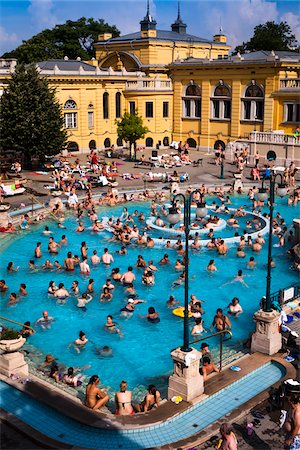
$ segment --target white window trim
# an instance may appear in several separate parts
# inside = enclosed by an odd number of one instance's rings
[[[215,120],[230,121],[231,119],[231,115],[230,113],[230,117],[224,117],[225,107],[224,102],[226,101],[230,101],[231,104],[232,102],[232,101],[231,97],[212,97],[211,100],[211,120]],[[215,117],[214,114],[214,101],[219,101],[219,113],[220,111],[219,117]]]
[[[263,116],[261,119],[257,117],[257,102],[259,102],[263,104],[263,109],[264,107],[264,98],[260,97],[245,97],[241,99],[242,101],[242,115],[241,120],[247,122],[259,122],[259,123],[263,122]],[[250,117],[249,119],[245,118],[245,112],[246,114],[245,107],[245,101],[250,102]],[[264,117],[264,112],[263,115]]]
[[[77,122],[78,118],[77,116],[77,112],[65,112],[64,115],[64,120],[65,128],[70,129],[70,128],[75,129],[77,128]]]
[[[182,98],[183,112],[182,117],[186,119],[200,119],[201,117],[201,97],[187,96],[183,97]],[[185,101],[188,100],[190,101],[190,109],[191,115],[189,116],[186,115]],[[196,101],[199,101],[200,103],[200,116],[196,116]]]
[[[296,101],[286,101],[285,103],[284,101],[283,118],[283,123],[298,123],[296,116],[296,107],[298,104],[298,102]],[[288,120],[288,105],[293,105],[293,114],[292,121]]]
[[[88,111],[88,127],[89,129],[94,128],[94,112],[92,111]]]

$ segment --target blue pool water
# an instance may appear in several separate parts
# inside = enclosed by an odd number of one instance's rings
[[[62,442],[82,447],[103,450],[152,448],[184,439],[195,434],[249,400],[281,379],[284,374],[283,366],[272,363],[268,363],[223,389],[197,405],[192,407],[183,413],[159,425],[133,430],[101,430],[77,423],[61,414],[38,402],[34,399],[2,382],[0,383],[1,403],[2,407],[42,433],[50,437]]]
[[[1,315],[22,322],[28,320],[34,323],[46,308],[55,319],[51,329],[44,331],[38,327],[36,334],[27,340],[37,349],[37,364],[43,360],[39,352],[52,354],[67,366],[92,366],[85,372],[88,376],[98,372],[103,384],[113,391],[117,388],[122,379],[127,380],[130,388],[142,388],[149,383],[164,380],[163,376],[168,375],[172,369],[172,361],[168,352],[182,343],[182,319],[174,316],[166,306],[166,301],[171,293],[183,304],[184,287],[172,289],[170,284],[179,276],[173,267],[178,256],[175,250],[128,248],[128,256],[122,256],[115,253],[121,244],[110,242],[110,233],[93,234],[89,230],[79,234],[73,232],[77,224],[74,218],[68,217],[65,223],[67,230],[58,229],[53,222],[48,223],[56,241],[61,239],[62,234],[66,234],[69,242],[67,247],[62,249],[56,257],[50,256],[47,250],[48,238],[41,233],[45,224],[40,227],[33,227],[30,233],[26,232],[12,241],[8,247],[3,249],[1,257],[0,279],[5,279],[10,291],[1,297]],[[205,249],[190,254],[190,291],[205,302],[204,328],[208,331],[217,307],[225,308],[235,295],[239,298],[244,311],[240,317],[231,319],[233,336],[232,345],[246,338],[254,326],[252,316],[265,292],[265,284],[267,252],[266,244],[260,254],[256,255],[250,249],[246,250],[247,256],[244,260],[235,257],[236,247],[231,247],[227,256],[218,257],[215,252]],[[100,257],[106,245],[114,256],[115,262],[112,267],[119,267],[121,272],[126,271],[129,264],[134,265],[138,254],[142,254],[147,262],[151,258],[156,266],[164,253],[168,253],[172,264],[159,269],[155,276],[155,286],[145,287],[141,282],[142,269],[134,269],[137,278],[136,289],[140,297],[148,302],[139,304],[131,319],[125,319],[118,314],[124,303],[125,296],[123,287],[117,285],[111,303],[100,303],[99,299],[102,286],[112,269],[101,265],[92,269],[91,278],[95,279],[95,291],[93,301],[88,304],[86,313],[76,307],[76,300],[72,297],[63,306],[47,296],[48,281],[63,282],[69,289],[73,280],[78,280],[81,293],[85,291],[89,279],[80,275],[78,269],[73,273],[47,272],[30,273],[27,269],[28,260],[32,258],[36,241],[42,241],[43,258],[37,264],[41,264],[48,258],[53,262],[56,258],[62,264],[68,250],[80,255],[80,243],[85,240],[89,245],[89,257],[96,248]],[[289,269],[291,263],[286,254],[286,249],[274,247],[273,252],[277,266],[272,273],[272,292],[298,280],[298,274]],[[298,209],[286,205],[287,199],[280,200],[274,211],[280,211],[288,226],[294,217],[300,214]],[[112,314],[124,334],[123,338],[106,332],[103,328],[107,314]],[[15,306],[7,305],[9,292],[18,292],[20,282],[25,282],[29,293]],[[82,352],[78,355],[73,348],[68,349],[68,344],[77,338],[80,330],[84,331],[90,341]],[[160,324],[150,324],[139,316],[146,314],[149,306],[154,306],[160,314]],[[95,346],[109,345],[113,350],[113,357],[101,359],[95,352]],[[243,270],[249,289],[239,283],[222,286],[234,278],[239,268]],[[136,209],[145,211],[146,218],[150,213],[149,204],[127,204],[130,214]],[[123,206],[112,209],[99,209],[99,216],[115,215],[120,216]],[[233,197],[231,207],[243,205],[250,210],[250,202],[243,197]],[[209,274],[205,269],[211,258],[216,260],[217,273]],[[246,262],[253,254],[257,262],[257,268],[251,271],[246,269]],[[20,267],[18,273],[7,274],[6,267],[9,261]],[[83,222],[90,225],[86,217]],[[210,341],[212,347],[218,343]]]

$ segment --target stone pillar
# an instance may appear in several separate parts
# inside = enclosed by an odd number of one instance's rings
[[[173,376],[172,374],[169,379],[168,396],[169,401],[174,396],[181,396],[184,400],[189,402],[204,393],[204,389],[203,376],[200,375],[199,370],[199,362],[202,354],[194,348],[191,352],[185,353],[179,347],[171,352],[171,356],[174,362]]]
[[[256,323],[256,332],[252,335],[251,346],[251,352],[260,352],[265,354],[272,355],[278,352],[282,347],[282,337],[279,330],[279,325],[278,321],[279,317],[279,313],[275,311],[267,312],[262,311],[264,310],[259,310],[254,314],[254,318]]]
[[[29,371],[28,370],[28,364],[25,362],[23,353],[17,352],[13,352],[11,353],[7,353],[0,355],[0,373],[8,377],[9,377],[13,374],[15,374],[28,375]]]

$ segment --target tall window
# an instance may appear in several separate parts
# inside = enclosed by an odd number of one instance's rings
[[[94,126],[94,113],[93,111],[89,111],[88,114],[88,128],[93,128]]]
[[[145,107],[145,114],[147,118],[152,118],[153,116],[153,102],[146,102]]]
[[[260,86],[255,83],[253,83],[246,88],[244,98],[242,98],[243,112],[243,120],[256,121],[263,121],[263,112],[264,94],[263,90]]]
[[[283,122],[285,122],[300,123],[300,103],[296,101],[292,101],[288,102],[284,102],[284,113]]]
[[[77,128],[77,112],[65,112],[64,115],[64,120],[65,128]],[[75,101],[71,100],[67,100],[64,105],[64,109],[67,110],[72,110],[77,109],[77,105]]]
[[[129,104],[129,110],[130,114],[135,114],[135,103],[134,101],[130,101]]]
[[[121,93],[119,92],[117,92],[115,98],[115,114],[116,118],[120,118],[121,116]]]
[[[231,93],[230,89],[227,85],[221,82],[215,87],[214,91],[213,96],[211,100],[212,112],[212,119],[231,119]]]
[[[194,84],[191,84],[186,87],[185,93],[183,97],[183,117],[190,118],[200,118],[201,116],[201,89],[198,85]]]
[[[163,102],[163,118],[168,118],[169,116],[169,102]]]
[[[106,91],[103,95],[103,117],[104,119],[108,119],[109,117],[109,95]]]

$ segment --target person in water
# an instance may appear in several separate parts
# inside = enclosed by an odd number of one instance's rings
[[[117,323],[113,321],[113,317],[110,315],[108,315],[107,318],[107,320],[103,328],[107,331],[111,333],[116,333],[121,337],[123,337],[123,334],[117,326]]]
[[[100,382],[98,375],[93,375],[90,379],[88,384],[86,388],[86,406],[94,410],[100,409],[103,406],[109,401],[109,397],[108,397],[106,389],[101,389],[97,386]]]
[[[142,318],[147,318],[148,322],[152,323],[156,323],[160,322],[159,313],[155,311],[155,308],[151,306],[151,307],[148,308],[148,314],[147,314],[144,316],[139,316]]]
[[[94,298],[88,293],[83,293],[77,300],[77,307],[81,309],[82,311],[86,311],[87,310],[86,305]]]
[[[239,299],[236,297],[235,296],[229,304],[228,307],[228,314],[229,314],[236,317],[243,313],[243,310],[239,302]]]
[[[80,353],[83,348],[84,348],[88,341],[87,337],[86,339],[86,334],[82,331],[79,332],[79,337],[74,341],[69,344],[68,347],[69,348],[72,346],[74,346],[75,351],[78,353]]]
[[[134,414],[134,410],[132,404],[132,391],[127,390],[128,384],[125,380],[122,380],[120,384],[120,391],[115,394],[116,413],[114,414],[119,415],[129,415]]]
[[[215,327],[217,331],[221,331],[227,329],[231,329],[231,324],[227,316],[223,314],[223,310],[220,308],[217,309],[217,310],[210,328],[210,331],[212,331],[214,327]]]
[[[152,384],[148,386],[148,392],[144,399],[141,403],[134,406],[135,410],[138,412],[146,412],[151,410],[154,406],[159,407],[161,398],[160,393],[156,388],[155,385]]]
[[[50,316],[49,317],[48,311],[44,310],[42,314],[42,317],[36,320],[35,325],[39,325],[42,329],[49,329],[51,328],[51,324],[54,322],[54,318]]]

